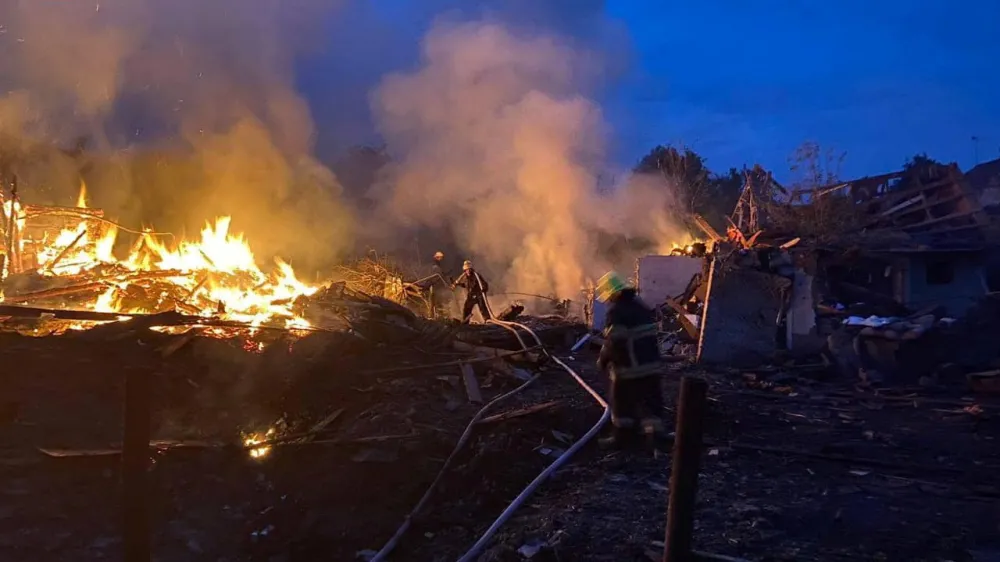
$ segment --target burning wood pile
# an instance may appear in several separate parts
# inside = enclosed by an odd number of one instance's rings
[[[384,298],[397,304],[409,306],[416,310],[428,310],[429,303],[424,291],[420,290],[417,283],[406,283],[404,279],[418,277],[414,272],[406,271],[386,255],[371,251],[367,256],[338,267],[335,272],[335,277],[343,282],[352,290],[371,295],[380,295]]]
[[[126,315],[155,313],[173,310],[189,315],[222,319],[256,325],[268,324],[289,327],[309,327],[309,323],[293,311],[295,299],[315,294],[321,287],[300,281],[291,267],[278,259],[270,274],[261,270],[243,235],[230,233],[230,217],[221,217],[206,225],[198,240],[178,240],[171,235],[149,230],[138,232],[124,259],[117,257],[114,252],[122,228],[104,218],[102,211],[87,208],[83,187],[76,207],[45,207],[21,204],[16,195],[3,200],[4,229],[3,260],[3,303],[58,309],[73,309]]]

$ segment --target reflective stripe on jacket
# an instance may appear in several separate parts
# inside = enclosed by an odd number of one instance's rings
[[[612,297],[606,312],[605,342],[601,349],[600,366],[608,369],[613,379],[634,379],[659,374],[663,366],[657,339],[658,327],[655,321],[655,313],[638,298],[634,289],[625,289]]]

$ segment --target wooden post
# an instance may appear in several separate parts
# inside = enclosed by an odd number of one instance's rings
[[[671,478],[669,496],[664,555],[663,562],[689,562],[692,558],[692,538],[694,526],[694,512],[702,442],[703,426],[707,400],[707,384],[705,380],[687,376],[682,378],[678,402]]]
[[[15,239],[15,234],[17,218],[16,208],[17,204],[16,182],[12,179],[12,189],[10,199],[10,208],[9,213],[6,217],[5,231],[3,234],[5,238],[4,245],[5,245],[7,274],[17,273],[15,266],[16,262]],[[4,187],[0,184],[0,191]]]
[[[147,474],[149,459],[151,383],[150,372],[139,369],[126,370],[122,462],[123,518],[123,530],[124,558],[125,562],[149,562],[151,558],[151,550]]]
[[[436,300],[438,297],[435,293],[435,288],[433,284],[429,287],[428,294],[428,317],[431,319],[436,319]]]
[[[697,341],[695,363],[701,363],[705,339],[705,329],[710,311],[712,289],[715,279],[716,268],[718,260],[714,253],[710,259],[709,271],[706,282],[707,284],[704,302]]]

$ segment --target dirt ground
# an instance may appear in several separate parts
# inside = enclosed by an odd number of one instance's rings
[[[121,496],[117,455],[51,459],[37,448],[106,449],[121,441],[121,400],[124,374],[154,376],[154,438],[238,443],[241,430],[260,430],[283,418],[293,431],[340,411],[318,442],[277,447],[258,460],[237,446],[176,448],[155,452],[149,474],[155,560],[222,560],[233,561],[358,560],[385,543],[432,481],[478,406],[468,402],[457,368],[388,374],[372,372],[402,364],[446,362],[460,357],[447,350],[395,348],[327,338],[272,342],[260,353],[258,340],[197,338],[165,358],[163,349],[180,337],[150,334],[137,340],[71,336],[35,338],[0,333],[0,444],[0,559],[13,561],[121,559]],[[991,560],[1000,553],[1000,451],[994,441],[998,433],[997,402],[964,399],[960,381],[940,388],[896,389],[878,394],[789,372],[705,372],[692,369],[684,372],[709,378],[711,405],[699,492],[696,544],[700,550],[757,560]],[[393,556],[394,561],[454,561],[533,477],[600,417],[600,409],[568,376],[553,368],[530,388],[496,409],[497,413],[555,401],[539,413],[481,425]],[[669,456],[601,451],[592,443],[539,490],[500,532],[483,560],[521,560],[524,545],[542,546],[532,560],[612,561],[655,560],[662,548]],[[486,400],[520,385],[514,377],[483,371],[478,376]],[[582,351],[569,361],[586,379],[603,388],[591,351]],[[672,371],[664,385],[671,411],[681,371]]]

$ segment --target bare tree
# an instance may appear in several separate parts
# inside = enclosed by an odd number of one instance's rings
[[[791,185],[795,188],[801,190],[813,189],[834,184],[840,181],[841,167],[846,156],[846,152],[838,152],[831,148],[823,150],[816,141],[807,141],[798,146],[789,159],[790,170],[795,177]]]

